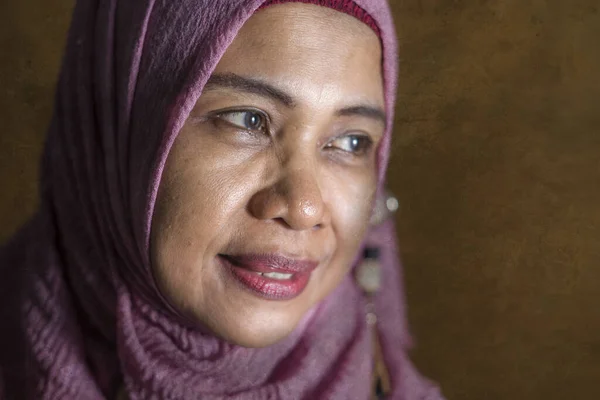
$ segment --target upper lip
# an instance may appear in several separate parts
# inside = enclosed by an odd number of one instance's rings
[[[264,273],[275,272],[292,274],[299,273],[308,273],[314,270],[320,264],[316,261],[310,260],[303,260],[293,259],[282,255],[274,254],[250,254],[228,255],[220,254],[235,266],[247,269],[256,272]]]

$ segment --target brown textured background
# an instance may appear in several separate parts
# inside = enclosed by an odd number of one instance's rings
[[[389,183],[402,202],[402,211],[398,216],[412,326],[419,345],[413,356],[422,371],[441,383],[449,399],[556,400],[600,400],[600,268],[600,6],[598,0],[392,0],[402,44],[402,68],[396,139]],[[4,241],[35,209],[37,166],[45,129],[49,122],[54,84],[73,0],[4,0],[0,6],[0,241]]]

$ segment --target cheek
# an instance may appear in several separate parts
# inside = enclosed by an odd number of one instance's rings
[[[220,203],[216,190],[207,190],[215,184],[208,176],[201,174],[202,168],[188,161],[175,146],[167,161],[159,189],[152,223],[151,250],[152,269],[162,291],[178,303],[194,292],[203,278],[202,259],[213,240],[221,212],[216,208]]]
[[[357,179],[355,175],[352,180],[353,184],[348,184],[348,180],[336,180],[339,185],[330,185],[327,191],[329,203],[335,206],[331,207],[332,235],[334,239],[334,250],[328,262],[329,266],[321,271],[318,279],[321,284],[321,290],[317,299],[320,300],[333,291],[350,271],[355,257],[368,229],[376,186],[375,179]]]
[[[186,308],[184,304],[186,299],[190,294],[191,288],[186,287],[185,281],[196,281],[200,276],[196,267],[202,254],[203,241],[201,225],[194,223],[194,215],[191,211],[185,191],[180,188],[176,181],[168,181],[160,188],[153,220],[151,245],[152,267],[160,289],[179,309]],[[193,225],[197,229],[190,229]]]
[[[375,168],[369,168],[352,175],[349,174],[341,179],[338,175],[337,183],[332,186],[331,192],[333,197],[331,210],[333,219],[340,227],[352,228],[349,233],[358,231],[362,232],[367,228],[372,210],[374,198],[376,191],[376,175]]]
[[[193,249],[200,253],[225,226],[237,208],[244,191],[243,185],[231,180],[236,177],[245,175],[240,171],[230,173],[231,168],[223,164],[223,157],[217,157],[218,152],[206,141],[202,143],[188,139],[192,135],[184,129],[181,133],[169,155],[161,180],[152,225],[152,235],[155,254],[166,252],[173,253],[187,249],[187,251],[178,255],[183,257]]]
[[[371,215],[376,188],[375,178],[370,179],[370,177],[359,180],[355,180],[355,184],[347,184],[341,185],[336,191],[335,207],[332,207],[332,215],[333,227],[337,240],[337,251],[345,253],[341,256],[347,259],[352,259],[355,254],[367,231]]]
[[[244,210],[244,202],[251,188],[249,184],[257,180],[252,169],[243,167],[234,157],[222,151],[209,140],[195,140],[200,135],[184,128],[177,139],[169,155],[161,180],[152,223],[151,250],[152,268],[162,289],[173,298],[202,297],[200,289],[204,285],[212,285],[215,278],[214,273],[205,269],[206,263],[231,235],[231,229],[235,222],[239,223]]]

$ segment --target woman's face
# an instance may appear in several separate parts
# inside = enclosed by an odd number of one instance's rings
[[[379,39],[370,28],[354,18],[328,8],[302,4],[286,4],[268,8],[255,14],[244,26],[219,63],[176,140],[168,157],[159,190],[152,229],[152,265],[161,292],[179,311],[226,340],[246,347],[265,347],[288,336],[306,313],[332,291],[347,273],[366,231],[376,188],[376,150],[385,130],[384,100]]]

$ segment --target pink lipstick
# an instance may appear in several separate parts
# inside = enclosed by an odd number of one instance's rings
[[[231,273],[234,278],[246,288],[261,297],[270,300],[290,300],[300,295],[309,283],[311,273],[318,266],[318,262],[307,260],[297,260],[274,254],[246,254],[242,255],[219,255],[218,257],[221,262]]]

